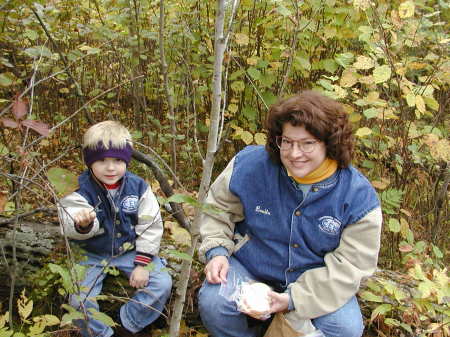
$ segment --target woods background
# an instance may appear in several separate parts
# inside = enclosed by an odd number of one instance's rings
[[[90,124],[107,119],[119,120],[132,131],[136,151],[131,170],[148,180],[159,197],[164,210],[166,233],[162,254],[170,259],[173,277],[186,282],[187,293],[174,291],[162,329],[152,329],[152,336],[207,336],[196,315],[195,292],[202,280],[202,265],[196,260],[197,218],[208,185],[238,150],[249,144],[265,144],[262,124],[269,106],[278,99],[305,89],[319,90],[343,103],[353,124],[357,141],[355,165],[362,170],[378,191],[385,217],[378,274],[367,282],[359,294],[370,333],[379,336],[450,336],[448,251],[449,235],[449,92],[450,72],[449,3],[441,0],[346,0],[245,0],[239,1],[181,0],[1,0],[0,5],[0,180],[1,242],[0,336],[42,336],[46,333],[64,337],[72,334],[68,322],[77,315],[66,303],[68,294],[73,291],[75,253],[60,234],[55,208],[58,198],[76,188],[76,177],[84,168],[79,148],[82,133]],[[112,281],[101,300],[105,314],[98,318],[113,324],[112,309],[127,297],[125,287]]]

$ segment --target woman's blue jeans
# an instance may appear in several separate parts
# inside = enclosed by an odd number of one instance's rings
[[[206,328],[213,337],[256,337],[262,334],[263,324],[249,325],[248,316],[238,311],[235,301],[230,301],[219,294],[220,284],[210,284],[205,280],[198,294],[200,316]],[[347,303],[336,311],[312,320],[313,325],[323,333],[327,337],[361,337],[364,327],[361,312],[356,297],[352,297]],[[230,257],[230,270],[239,275],[240,279],[258,280],[251,275],[235,258]]]
[[[166,302],[170,295],[172,284],[171,276],[162,268],[165,268],[165,262],[155,255],[152,262],[152,266],[150,272],[149,282],[146,288],[137,290],[132,299],[120,307],[120,317],[122,326],[131,332],[135,333],[141,330],[158,318],[163,310]],[[103,285],[103,281],[107,274],[103,272],[105,262],[105,258],[91,253],[86,253],[88,259],[80,264],[88,266],[84,279],[80,284],[80,294],[75,294],[70,296],[70,304],[76,309],[87,313],[89,317],[87,321],[81,320],[74,322],[81,330],[83,337],[108,337],[113,335],[113,329],[99,320],[93,319],[89,309],[92,308],[98,311],[99,307],[95,297],[100,294]],[[114,266],[125,273],[129,277],[135,267],[134,262],[135,250],[121,255],[110,260],[108,266]]]

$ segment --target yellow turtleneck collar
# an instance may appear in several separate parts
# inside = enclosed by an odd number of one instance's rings
[[[288,171],[288,175],[292,177],[297,183],[304,184],[311,184],[319,182],[325,180],[336,172],[338,166],[337,161],[332,159],[326,158],[319,167],[310,173],[306,176],[301,178],[293,175]]]

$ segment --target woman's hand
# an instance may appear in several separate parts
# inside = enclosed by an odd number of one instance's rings
[[[206,278],[209,283],[215,284],[222,283],[226,283],[226,279],[229,268],[229,264],[227,256],[216,256],[209,261],[204,270],[206,275]]]

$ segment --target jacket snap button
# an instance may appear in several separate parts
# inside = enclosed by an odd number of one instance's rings
[[[295,243],[296,244],[292,244],[293,249],[294,248],[298,248],[299,246],[299,244]]]
[[[291,272],[295,271],[291,268],[287,270],[289,271],[287,272]]]
[[[296,216],[300,216],[301,215],[301,211],[297,210],[295,213]]]
[[[120,220],[116,220],[115,222],[117,225],[120,224]]]
[[[317,192],[319,190],[316,186],[314,189],[313,187],[313,192]]]
[[[122,234],[121,233],[117,233],[116,237],[119,238],[123,237],[122,236]]]

